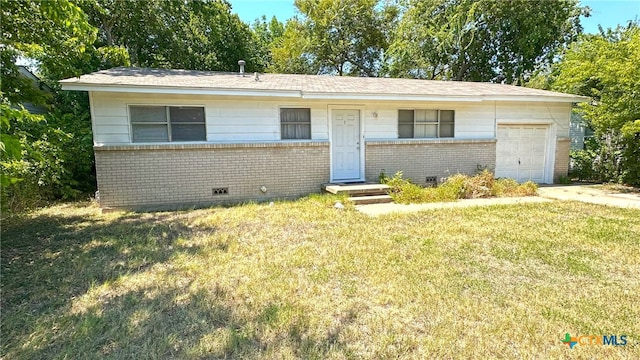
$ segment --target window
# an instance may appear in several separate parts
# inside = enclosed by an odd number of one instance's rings
[[[450,137],[454,137],[454,110],[399,110],[398,117],[398,132],[399,138],[427,138]]]
[[[203,107],[184,106],[130,106],[129,109],[132,132],[132,138],[133,142],[171,142],[206,141],[206,135],[204,109]]]
[[[281,139],[311,139],[311,127],[310,108],[280,108],[281,134]]]

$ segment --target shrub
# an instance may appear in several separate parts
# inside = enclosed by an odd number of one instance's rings
[[[537,184],[529,181],[525,183],[521,184],[512,179],[495,179],[494,174],[487,170],[483,170],[480,174],[474,176],[470,176],[463,174],[456,174],[451,176],[438,186],[436,187],[425,188],[411,182],[410,180],[404,179],[401,171],[397,172],[393,178],[384,178],[383,183],[389,185],[391,189],[390,194],[396,203],[404,203],[444,202],[462,199],[519,196],[532,196],[537,194]]]
[[[492,189],[492,196],[499,197],[508,196],[516,191],[516,189],[521,185],[513,179],[509,178],[501,178],[495,180]]]
[[[487,170],[483,170],[481,173],[472,177],[466,176],[464,186],[464,194],[463,198],[482,198],[491,197],[491,189],[493,186],[495,179],[493,173]]]
[[[445,181],[435,188],[432,189],[439,194],[439,198],[434,201],[453,201],[462,197],[464,197],[465,191],[465,183],[468,176],[463,174],[456,174],[446,179]]]
[[[44,205],[51,201],[62,199],[77,199],[83,192],[91,189],[93,184],[83,174],[91,175],[92,151],[90,145],[92,141],[90,135],[86,139],[82,139],[71,133],[61,130],[59,120],[50,115],[45,116],[32,114],[23,109],[11,109],[7,103],[0,104],[3,135],[3,140],[9,135],[11,140],[17,144],[16,154],[12,155],[3,151],[0,160],[0,168],[2,175],[2,210],[9,212],[20,212],[33,207]],[[63,120],[72,123],[76,118],[68,117]]]
[[[403,172],[398,170],[392,178],[385,177],[381,177],[381,182],[390,186],[390,196],[398,203],[412,203],[427,202],[428,200],[429,194],[424,191],[425,189],[420,186],[415,184],[408,180],[403,178]]]
[[[570,176],[579,180],[598,180],[598,176],[596,173],[594,165],[598,157],[596,152],[592,150],[581,150],[577,151],[572,151],[570,154],[570,169],[569,174]]]

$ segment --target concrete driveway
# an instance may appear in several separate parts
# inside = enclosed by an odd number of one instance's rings
[[[538,190],[538,195],[545,198],[561,200],[571,200],[602,205],[612,206],[626,208],[635,208],[640,209],[640,192],[628,193],[619,193],[603,189],[601,185],[553,185],[551,186],[541,186]]]

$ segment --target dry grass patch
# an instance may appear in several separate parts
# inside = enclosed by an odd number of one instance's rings
[[[640,291],[640,212],[571,202],[449,209],[372,218],[350,209],[333,209],[334,196],[314,196],[300,201],[176,212],[99,214],[98,209],[81,204],[52,207],[3,223],[2,246],[2,357],[7,358],[265,358],[561,358],[638,358],[640,354],[640,311],[637,305]],[[626,334],[631,341],[627,347],[577,347],[571,350],[559,342],[565,334]]]

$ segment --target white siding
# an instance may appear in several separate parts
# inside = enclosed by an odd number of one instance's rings
[[[365,123],[365,129],[364,133],[366,139],[393,139],[397,138],[398,126],[397,120],[398,116],[398,109],[386,109],[369,104],[365,111],[364,119]],[[377,118],[372,114],[375,112],[377,113]]]
[[[328,133],[327,108],[326,104],[286,100],[232,99],[217,97],[174,95],[176,96],[136,94],[118,94],[103,92],[92,92],[92,108],[94,128],[94,143],[99,144],[123,144],[130,143],[129,134],[130,129],[127,111],[128,105],[139,104],[178,105],[200,105],[205,107],[207,134],[207,141],[214,142],[261,141],[275,141],[280,140],[280,126],[279,111],[280,107],[307,107],[311,108],[312,132],[312,140],[328,140]]]
[[[218,101],[214,100],[207,102],[206,106],[207,136],[208,141],[220,142],[225,141],[245,141],[252,140],[256,141],[267,140],[279,140],[278,109],[270,104],[265,102],[253,101],[239,102],[241,101]]]
[[[311,106],[312,134],[312,139],[317,140],[329,140],[328,115],[328,111],[327,107],[321,104],[314,104]]]
[[[495,107],[492,101],[488,103],[467,103],[456,106],[453,110],[455,110],[455,137],[465,139],[480,139],[495,138],[495,115],[494,111]]]
[[[512,103],[506,102],[498,102],[496,106],[496,117],[498,124],[548,124],[555,125],[557,137],[564,138],[569,137],[569,126],[571,110],[571,103],[527,102]]]
[[[379,104],[367,104],[365,120],[365,135],[367,139],[396,139],[398,136],[398,110],[403,109],[428,109],[451,110],[455,110],[455,138],[466,139],[486,139],[495,137],[494,114],[494,107],[493,102],[489,103],[472,102],[466,103],[462,102],[440,103],[427,102],[409,103],[396,103],[390,102]],[[378,112],[378,118],[373,118],[373,112]]]
[[[91,94],[92,100],[92,116],[94,139],[94,144],[125,144],[130,142],[129,133],[129,124],[127,114],[127,109],[126,104],[116,98],[112,94],[106,93],[94,93]]]
[[[381,139],[397,139],[398,126],[397,121],[399,109],[438,109],[455,111],[455,138],[464,139],[488,139],[495,138],[496,123],[513,124],[537,123],[556,124],[558,137],[565,137],[569,136],[569,126],[570,104],[562,103],[522,102],[518,103],[500,102],[402,102],[394,101],[364,102],[332,101],[274,98],[266,100],[254,97],[234,98],[215,96],[205,96],[96,92],[92,92],[92,111],[94,130],[94,142],[98,144],[113,145],[130,143],[128,105],[135,104],[180,105],[200,105],[205,107],[207,132],[207,142],[275,141],[280,140],[279,107],[309,107],[311,111],[311,128],[313,140],[329,140],[329,106],[351,106],[355,109],[363,109],[362,119],[365,138],[370,140]]]

